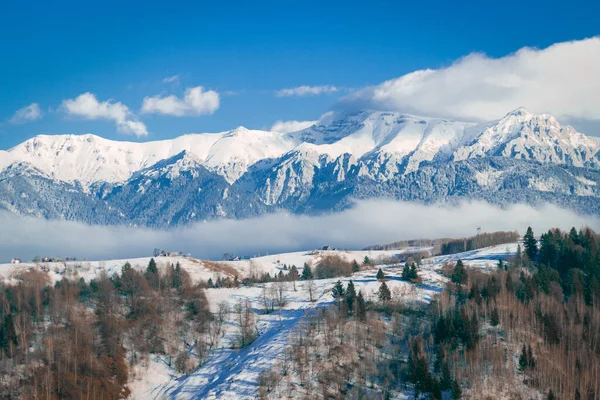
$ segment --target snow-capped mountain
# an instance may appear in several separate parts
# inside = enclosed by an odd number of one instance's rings
[[[535,115],[519,108],[497,121],[482,124],[375,111],[331,114],[319,123],[301,131],[284,134],[243,128],[212,134],[189,134],[170,140],[141,143],[113,141],[92,135],[40,135],[0,154],[0,206],[16,213],[41,217],[79,220],[88,222],[167,226],[220,217],[246,217],[282,209],[297,212],[311,212],[340,209],[349,205],[352,198],[389,197],[406,200],[434,202],[463,198],[482,198],[502,204],[517,201],[535,202],[550,201],[589,212],[600,213],[600,143],[568,126],[563,126],[551,115]]]

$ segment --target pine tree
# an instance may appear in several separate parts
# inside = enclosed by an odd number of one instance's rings
[[[526,254],[531,261],[535,261],[536,257],[538,253],[537,241],[535,238],[532,228],[529,226],[523,239]]]
[[[451,399],[454,400],[461,400],[462,396],[462,391],[459,383],[456,379],[455,381],[454,379],[451,391]]]
[[[173,271],[172,278],[172,288],[179,289],[181,286],[181,267],[178,261]]]
[[[3,327],[1,330],[1,340],[5,354],[10,358],[12,358],[11,345],[17,346],[18,340],[15,328],[13,319],[12,314],[7,314],[4,319]]]
[[[305,263],[302,271],[301,278],[303,280],[308,280],[313,279],[313,275],[312,271],[310,267],[307,263]]]
[[[385,279],[385,275],[380,267],[376,275],[376,279],[379,280],[383,280]]]
[[[364,265],[371,265],[371,261],[368,256],[365,256],[363,262]]]
[[[353,260],[352,263],[352,272],[354,273],[359,272],[360,269],[359,264],[355,261],[357,260]]]
[[[547,400],[556,400],[556,398],[552,390],[553,389],[550,389],[547,397]]]
[[[345,292],[344,294],[344,289],[340,280],[338,280],[334,286],[332,290],[332,295],[334,299],[334,300],[338,305],[338,307],[340,303],[344,298]]]
[[[499,257],[497,267],[500,270],[504,270],[505,268],[504,263],[501,257],[500,259]]]
[[[146,272],[150,272],[156,274],[158,274],[158,271],[156,263],[154,259],[155,258],[151,258],[147,267]]]
[[[459,259],[456,264],[454,268],[453,272],[451,276],[451,281],[457,285],[461,285],[466,284],[468,279],[468,275],[463,263],[461,259]]]
[[[146,280],[151,287],[155,289],[158,289],[159,285],[159,275],[157,266],[155,261],[154,258],[151,258],[144,274],[144,276]]]
[[[529,364],[528,357],[527,348],[525,344],[523,344],[521,354],[518,361],[519,369],[522,373],[523,372],[528,368]]]
[[[209,278],[207,282],[207,286],[210,288],[214,287],[214,284],[212,278]]]
[[[569,234],[570,239],[572,240],[575,245],[576,245],[580,244],[579,235],[577,231],[574,227],[572,227]]]
[[[355,288],[353,283],[351,279],[347,286],[345,293],[345,298],[347,305],[348,311],[351,312],[353,311],[354,301],[355,303],[356,293]]]
[[[361,291],[359,290],[357,297],[356,295],[355,306],[355,311],[357,319],[364,322],[366,319],[366,306],[364,298]]]
[[[500,323],[499,312],[498,314],[498,310],[496,307],[491,311],[490,323],[492,326],[496,326]]]
[[[380,286],[380,287],[378,291],[378,297],[380,301],[385,302],[390,301],[391,299],[391,293],[388,287],[385,282],[386,281],[383,281]]]
[[[574,399],[577,400],[581,400],[581,396],[580,392],[578,388],[576,388]]]
[[[412,263],[409,273],[409,279],[413,280],[411,281],[415,281],[418,279],[418,275],[415,263]]]
[[[451,389],[452,385],[452,378],[448,362],[444,361],[442,370],[442,374],[440,382],[440,386],[441,390],[446,390]]]
[[[408,263],[405,263],[404,267],[403,268],[401,277],[406,280],[410,280],[410,267]]]

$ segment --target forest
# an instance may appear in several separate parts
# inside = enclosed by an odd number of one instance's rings
[[[509,260],[499,259],[496,270],[486,273],[471,269],[461,260],[446,264],[443,269],[449,280],[444,291],[427,306],[391,296],[385,284],[385,275],[377,273],[381,283],[378,301],[361,303],[361,293],[355,294],[351,281],[346,289],[337,284],[332,293],[335,305],[316,314],[291,336],[288,353],[279,364],[263,372],[260,390],[261,398],[393,398],[396,394],[408,392],[431,399],[531,399],[596,399],[600,393],[600,288],[600,236],[589,229],[565,231],[554,229],[542,234],[539,243],[529,227],[517,254]],[[411,279],[411,268],[405,266],[406,278]]]
[[[550,230],[537,239],[532,229],[528,228],[514,257],[499,260],[493,271],[472,270],[467,261],[447,262],[440,271],[448,278],[445,289],[428,302],[418,301],[405,294],[390,292],[384,267],[375,274],[380,288],[376,299],[367,300],[351,281],[335,283],[331,292],[331,305],[307,317],[289,336],[288,347],[278,362],[260,374],[258,393],[260,398],[391,398],[400,393],[416,393],[431,399],[492,399],[496,398],[595,399],[600,393],[600,236],[590,229]],[[205,288],[237,287],[272,282],[257,301],[266,314],[283,305],[280,282],[287,282],[296,290],[296,282],[350,276],[362,269],[378,269],[366,256],[361,264],[330,255],[300,270],[293,265],[287,266],[277,277],[253,273],[246,277],[194,283],[178,263],[161,270],[152,259],[142,272],[125,263],[120,273],[88,281],[65,278],[52,284],[44,271],[24,271],[13,284],[0,283],[0,399],[119,399],[129,397],[129,385],[137,365],[147,363],[151,356],[159,356],[178,373],[186,374],[198,367],[221,338],[227,316],[233,315],[237,331],[232,348],[247,347],[258,335],[252,303],[243,300],[230,309],[223,303],[210,312]],[[402,279],[415,285],[421,284],[419,258],[410,258],[404,264]]]

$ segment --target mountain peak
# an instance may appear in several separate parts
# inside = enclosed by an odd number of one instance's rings
[[[535,115],[523,107],[518,107],[504,116],[501,120],[512,120],[516,119],[520,121],[528,120],[534,117]]]

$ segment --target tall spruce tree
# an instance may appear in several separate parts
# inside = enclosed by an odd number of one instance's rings
[[[339,307],[340,302],[344,299],[345,292],[342,284],[340,280],[338,280],[334,286],[332,290],[332,295],[336,303]]]
[[[531,261],[535,261],[538,253],[537,241],[531,227],[528,227],[527,231],[523,238],[524,245],[526,254]]]
[[[356,295],[355,306],[355,310],[356,318],[359,320],[364,322],[366,319],[366,306],[364,298],[361,291],[359,290],[357,297]]]
[[[451,277],[451,281],[457,285],[462,285],[466,284],[468,279],[468,275],[463,263],[461,259],[459,259],[456,264],[452,273]]]
[[[391,294],[390,290],[386,284],[383,280],[378,291],[378,297],[381,302],[386,302],[391,300]]]
[[[2,338],[0,340],[2,343],[5,354],[10,358],[12,357],[12,347],[18,345],[18,340],[12,314],[9,313],[5,316],[3,326],[0,333]]]
[[[345,291],[345,298],[347,305],[348,311],[351,312],[353,311],[354,303],[355,303],[356,293],[354,285],[352,281],[353,280],[350,280]]]
[[[307,263],[305,263],[302,271],[301,278],[303,280],[308,280],[313,279],[313,275],[312,271],[310,267]]]
[[[379,280],[383,280],[385,279],[385,275],[380,267],[376,275],[376,279]]]
[[[352,263],[352,272],[354,273],[359,272],[360,268],[359,265],[356,260],[353,260]]]

